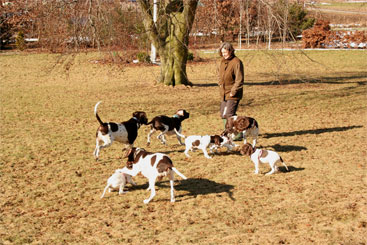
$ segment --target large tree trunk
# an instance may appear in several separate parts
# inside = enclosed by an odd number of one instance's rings
[[[195,16],[198,0],[175,0],[165,1],[161,0],[158,7],[159,13],[157,23],[153,22],[152,7],[149,0],[139,0],[139,3],[142,9],[144,17],[144,25],[150,39],[156,48],[159,54],[161,63],[161,73],[160,82],[166,85],[170,85],[174,86],[180,84],[187,85],[191,84],[188,79],[186,71],[187,56],[188,52],[189,35]]]

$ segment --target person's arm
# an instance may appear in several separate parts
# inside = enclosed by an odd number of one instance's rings
[[[244,83],[244,68],[242,62],[238,62],[236,65],[235,70],[235,82],[231,90],[230,96],[232,97],[236,94],[238,90],[242,88]]]

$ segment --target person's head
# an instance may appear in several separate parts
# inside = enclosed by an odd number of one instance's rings
[[[219,51],[219,55],[226,59],[227,59],[233,55],[234,55],[234,49],[231,43],[225,42],[223,42],[220,46]]]

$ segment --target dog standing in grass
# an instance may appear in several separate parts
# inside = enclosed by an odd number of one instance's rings
[[[137,111],[133,113],[132,118],[127,121],[120,123],[108,122],[106,123],[101,120],[97,112],[98,105],[102,102],[100,100],[95,106],[94,113],[100,125],[97,130],[96,135],[96,147],[94,151],[94,155],[96,160],[98,161],[100,149],[108,147],[114,142],[112,141],[117,141],[128,145],[129,149],[133,147],[133,144],[136,139],[138,135],[138,130],[142,124],[146,125],[148,121],[146,113],[142,111]],[[103,141],[103,145],[99,144]]]
[[[193,149],[199,149],[203,151],[205,157],[209,159],[211,159],[212,158],[208,155],[207,148],[209,148],[210,153],[213,153],[213,151],[217,152],[219,147],[225,147],[227,148],[227,152],[231,151],[235,146],[229,137],[224,135],[221,136],[217,135],[203,135],[205,136],[197,135],[193,135],[187,136],[180,134],[175,128],[176,134],[185,139],[185,149],[184,153],[187,157],[191,157],[188,153],[190,150],[193,151]]]
[[[168,155],[161,153],[151,153],[142,148],[136,148],[134,147],[128,151],[125,157],[128,158],[127,162],[127,166],[120,170],[124,173],[132,176],[136,176],[139,172],[149,180],[149,187],[147,189],[151,191],[149,198],[144,200],[145,205],[150,202],[156,194],[155,187],[156,179],[160,180],[162,177],[167,176],[169,177],[171,198],[171,202],[175,202],[174,193],[174,173],[178,175],[184,179],[188,179],[174,167],[172,162]]]
[[[265,175],[270,175],[277,171],[279,169],[276,165],[277,162],[281,162],[289,172],[288,168],[281,157],[280,157],[278,153],[275,152],[270,150],[260,149],[254,148],[251,144],[247,143],[242,146],[240,151],[242,155],[246,155],[250,156],[251,159],[255,166],[255,170],[254,173],[258,175],[259,169],[259,163],[269,163],[270,166],[272,170]]]

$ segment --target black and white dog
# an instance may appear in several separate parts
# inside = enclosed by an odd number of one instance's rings
[[[151,153],[146,151],[142,148],[137,148],[133,147],[127,152],[126,157],[128,158],[127,163],[127,167],[121,168],[121,172],[129,175],[134,176],[141,172],[149,181],[149,185],[148,189],[151,193],[149,198],[144,200],[145,204],[149,203],[156,194],[155,187],[156,179],[159,178],[160,179],[164,176],[169,176],[171,191],[170,189],[171,197],[171,202],[175,202],[174,193],[174,173],[178,174],[178,175],[184,179],[188,179],[174,167],[172,162],[168,155],[161,153]]]
[[[247,143],[242,146],[240,151],[242,155],[246,155],[250,156],[251,159],[255,166],[255,170],[254,173],[258,175],[259,169],[259,163],[268,163],[272,170],[265,175],[270,175],[277,171],[278,169],[276,165],[277,162],[281,162],[285,167],[288,172],[288,168],[287,166],[283,160],[279,155],[279,154],[275,152],[270,150],[260,149],[254,148],[251,144]]]
[[[235,115],[237,116],[232,116],[227,118],[225,129],[225,131],[221,134],[223,135],[227,135],[231,137],[232,139],[239,133],[243,133],[244,143],[245,145],[247,142],[247,137],[251,137],[253,138],[253,142],[252,146],[255,147],[256,143],[259,133],[259,127],[257,122],[254,118],[243,116],[239,116]]]
[[[224,135],[221,136],[217,135],[203,135],[205,136],[195,135],[185,136],[181,134],[176,131],[176,134],[185,139],[185,149],[184,154],[188,157],[190,157],[189,153],[188,155],[189,150],[193,151],[193,149],[199,149],[203,151],[205,157],[209,159],[212,158],[208,155],[207,148],[209,148],[211,154],[212,152],[213,154],[213,149],[216,153],[219,147],[226,147],[227,151],[231,151],[235,145],[233,143],[229,137]]]
[[[181,124],[183,120],[189,118],[189,114],[186,110],[182,109],[181,109],[177,111],[173,117],[169,117],[164,115],[157,116],[153,118],[150,122],[147,123],[148,125],[151,124],[151,129],[148,135],[147,141],[147,145],[151,144],[150,143],[150,139],[152,134],[157,131],[161,131],[161,133],[156,137],[163,143],[161,144],[166,144],[165,134],[170,135],[176,134],[176,136],[180,144],[183,145],[181,138],[176,132],[181,132],[182,128]]]
[[[98,105],[102,102],[100,100],[95,106],[94,113],[100,125],[96,133],[96,147],[94,151],[94,157],[98,160],[100,149],[105,148],[111,145],[113,141],[117,141],[128,145],[129,148],[133,147],[133,144],[138,135],[138,130],[142,124],[147,124],[148,119],[147,118],[146,113],[142,111],[138,111],[134,112],[131,119],[127,121],[120,123],[109,122],[105,123],[101,120],[97,112]],[[103,145],[99,144],[103,141]]]

